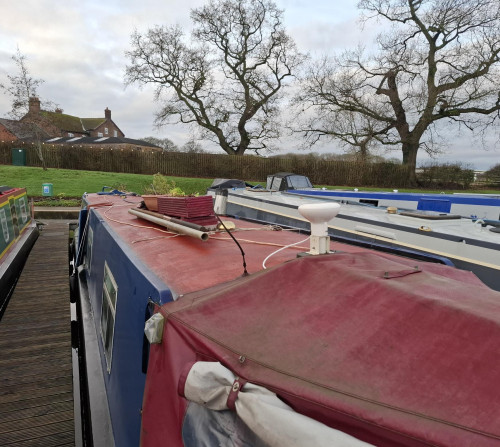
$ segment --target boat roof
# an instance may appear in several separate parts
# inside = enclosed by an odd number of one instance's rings
[[[26,194],[26,189],[24,188],[15,188],[8,186],[0,186],[0,203],[4,204],[9,201],[9,199],[13,197],[16,198]]]
[[[166,423],[164,415],[176,413],[179,407],[168,408],[168,402],[177,401],[165,383],[166,377],[178,377],[187,362],[203,359],[217,359],[237,376],[270,389],[295,410],[374,445],[439,445],[490,446],[500,442],[500,393],[498,344],[500,340],[500,294],[481,284],[473,274],[444,266],[424,263],[415,268],[397,258],[366,252],[300,258],[225,285],[186,295],[177,301],[162,305],[161,312],[167,321],[161,345],[152,350],[150,362],[156,369],[148,378],[143,416],[143,435],[153,432],[161,439],[176,422],[175,416]],[[164,362],[166,358],[180,361]]]
[[[22,190],[22,188],[14,188],[9,186],[3,185],[1,186],[0,187],[0,195],[6,194],[11,192],[16,191]]]
[[[127,211],[138,207],[142,201],[142,197],[88,194],[85,199],[88,205],[99,217],[109,225],[131,252],[138,256],[148,269],[155,273],[170,289],[175,296],[206,288],[235,279],[243,274],[243,260],[239,248],[226,232],[212,233],[207,241],[203,241],[189,237],[168,233],[166,229],[132,215]],[[282,247],[305,240],[307,235],[293,231],[281,230],[281,227],[273,225],[262,225],[238,219],[225,218],[222,220],[234,223],[236,229],[232,232],[244,250],[248,273],[254,273],[263,270],[262,263],[270,254]],[[296,258],[297,254],[309,250],[309,241],[293,246],[275,254],[266,261],[266,267],[271,267]],[[353,252],[365,251],[364,248],[333,242],[332,249]]]
[[[236,179],[232,179],[216,178],[212,183],[209,189],[213,189],[236,188],[245,188],[248,186],[252,186],[254,185],[248,184],[242,180]]]
[[[299,174],[295,174],[290,172],[279,172],[277,173],[268,175],[268,177],[276,177],[281,178],[290,176],[294,176],[298,175],[299,176],[303,176]]]
[[[365,223],[372,222],[388,229],[400,227],[417,230],[420,226],[427,225],[424,217],[431,217],[433,212],[427,212],[413,216],[405,215],[401,213],[391,214],[385,209],[352,202],[347,204],[341,204],[341,209],[338,216],[344,218]],[[491,232],[488,227],[484,229],[479,223],[475,224],[471,219],[463,218],[446,218],[446,213],[437,213],[438,219],[434,219],[432,223],[432,233],[446,234],[452,237],[460,237],[475,241],[480,244],[499,244],[498,234]],[[240,190],[228,192],[230,197],[242,197],[254,202],[257,209],[260,203],[274,204],[287,209],[287,213],[299,214],[295,210],[303,203],[322,203],[326,200],[336,200],[331,198],[318,195],[303,195],[290,191],[283,191],[270,193],[269,191]],[[335,228],[335,218],[328,224]],[[488,219],[484,222],[489,224]]]

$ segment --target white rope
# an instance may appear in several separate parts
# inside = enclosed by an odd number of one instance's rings
[[[301,241],[282,247],[268,255],[264,260],[262,264],[263,269],[267,269],[265,265],[268,259],[279,252],[283,250],[300,244],[307,241],[310,237],[309,235],[307,238]]]

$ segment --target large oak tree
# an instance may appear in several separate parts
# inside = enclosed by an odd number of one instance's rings
[[[212,0],[205,6],[191,11],[193,29],[190,42],[179,26],[157,26],[142,34],[136,31],[132,37],[131,50],[127,53],[131,60],[126,72],[126,83],[153,84],[156,88],[156,98],[162,106],[156,117],[157,124],[172,123],[184,123],[193,124],[202,130],[202,136],[213,141],[227,153],[233,155],[243,155],[248,149],[257,151],[268,147],[269,141],[279,136],[280,130],[277,120],[279,113],[279,104],[286,79],[290,77],[303,58],[298,52],[292,39],[286,33],[283,24],[283,12],[270,0]]]
[[[358,6],[366,11],[365,19],[379,19],[386,29],[377,39],[377,49],[369,56],[361,49],[344,53],[333,61],[321,62],[310,70],[299,96],[305,107],[312,107],[315,114],[309,132],[337,136],[352,134],[351,127],[347,132],[338,124],[344,121],[332,117],[353,116],[359,134],[372,137],[385,144],[398,145],[402,148],[403,162],[409,166],[412,183],[416,183],[415,170],[418,150],[422,147],[430,152],[436,150],[437,123],[444,120],[461,124],[474,131],[480,131],[498,122],[500,106],[500,2],[496,0],[361,0]]]

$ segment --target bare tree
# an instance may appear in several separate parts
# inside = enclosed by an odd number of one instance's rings
[[[322,70],[321,66],[305,82],[305,93],[300,97],[319,112],[326,107],[334,113],[346,112],[355,115],[359,123],[368,120],[378,134],[378,140],[385,144],[400,145],[403,155],[403,163],[411,167],[410,180],[416,184],[415,170],[418,150],[422,148],[431,153],[437,150],[436,142],[439,135],[435,126],[442,120],[458,123],[473,131],[481,131],[498,120],[500,107],[500,57],[500,2],[496,0],[360,0],[359,7],[367,11],[366,20],[373,18],[389,23],[390,28],[377,39],[378,52],[371,56],[365,56],[363,49],[347,52],[335,60],[335,70]]]
[[[164,152],[178,152],[179,150],[178,146],[171,140],[167,138],[163,138],[153,137],[152,136],[148,137],[142,138],[142,140],[150,143],[162,148]]]
[[[29,99],[38,96],[37,90],[40,85],[45,82],[41,79],[33,78],[30,74],[26,63],[27,57],[23,55],[18,47],[16,52],[12,57],[17,69],[17,74],[7,74],[9,84],[0,83],[0,90],[3,90],[7,95],[11,97],[11,110],[8,114],[14,119],[19,120],[29,112]],[[25,125],[29,127],[35,150],[44,170],[48,170],[47,169],[42,150],[42,140],[45,133],[34,123],[25,122]],[[49,103],[49,107],[53,107],[53,103]]]
[[[322,139],[336,139],[347,152],[362,161],[368,161],[373,149],[380,147],[382,143],[387,143],[386,135],[394,125],[389,121],[379,121],[372,116],[360,114],[350,108],[342,108],[335,104],[336,97],[347,92],[361,91],[362,86],[356,84],[357,79],[347,72],[339,71],[340,59],[332,60],[325,57],[321,60],[313,62],[305,73],[301,84],[301,88],[294,98],[295,112],[292,127],[295,132],[302,133],[308,146],[312,146]],[[380,112],[380,106],[378,102],[366,96],[364,100],[375,111]]]
[[[180,26],[156,27],[142,35],[136,31],[132,37],[132,49],[127,54],[132,62],[126,69],[126,83],[152,84],[156,86],[156,99],[163,105],[156,118],[157,124],[170,123],[185,123],[192,124],[201,129],[202,137],[214,142],[230,155],[242,155],[247,151],[268,148],[269,141],[280,136],[280,127],[277,122],[279,114],[279,103],[285,83],[303,59],[296,49],[294,42],[286,33],[282,21],[282,11],[270,0],[212,0],[205,6],[191,11],[191,18],[194,25],[192,36],[193,45],[187,44]]]
[[[32,97],[38,96],[37,91],[38,88],[44,81],[40,79],[33,78],[30,74],[26,63],[27,57],[21,53],[18,47],[16,52],[12,57],[16,67],[17,74],[7,74],[8,84],[0,83],[0,89],[4,91],[7,95],[11,97],[11,110],[8,114],[14,119],[19,119],[28,113],[29,102],[29,98]]]
[[[181,152],[190,153],[197,153],[199,154],[206,153],[201,144],[197,142],[194,138],[190,138],[180,149]]]

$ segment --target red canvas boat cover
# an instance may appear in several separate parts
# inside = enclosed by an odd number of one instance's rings
[[[218,361],[240,378],[271,390],[296,411],[366,442],[379,446],[500,446],[500,294],[486,287],[471,273],[439,265],[419,262],[416,269],[408,260],[372,253],[337,253],[332,255],[300,258],[256,274],[184,296],[160,309],[166,320],[161,344],[151,345],[142,419],[142,446],[183,446],[182,427],[188,403],[178,390],[185,368],[196,361]]]

